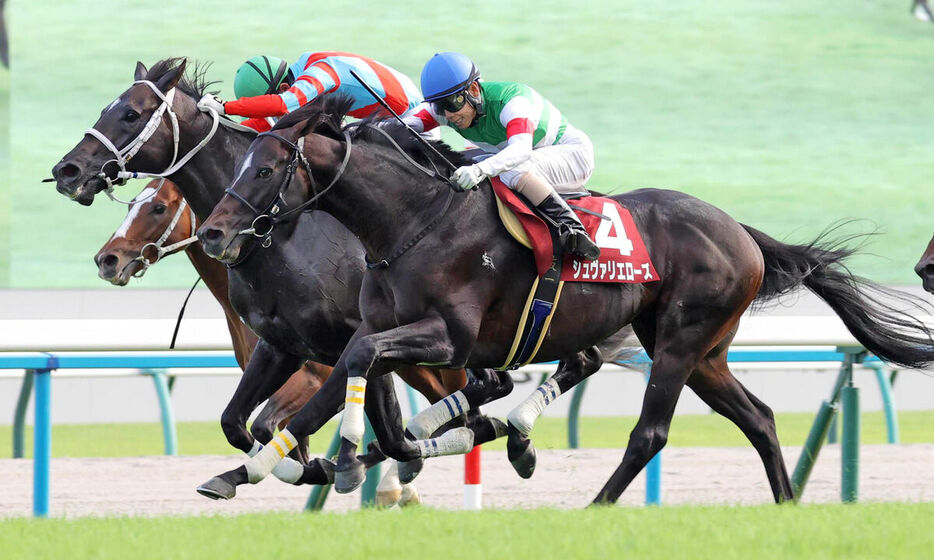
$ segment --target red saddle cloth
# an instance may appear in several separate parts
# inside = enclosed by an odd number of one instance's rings
[[[660,280],[650,259],[643,241],[628,210],[613,199],[602,197],[591,196],[568,201],[592,238],[602,251],[599,259],[591,262],[582,262],[565,253],[561,276],[561,281],[576,282],[643,283]],[[520,200],[517,195],[497,178],[492,178],[493,189],[497,196],[518,218],[531,242],[539,276],[543,275],[552,263],[552,239],[546,223]],[[578,207],[589,210],[607,218],[580,211]]]

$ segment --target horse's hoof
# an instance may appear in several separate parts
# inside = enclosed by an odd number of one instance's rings
[[[522,478],[527,479],[531,477],[534,472],[537,458],[534,446],[529,438],[520,432],[510,422],[507,428],[508,432],[507,443],[507,452],[508,458],[518,475]]]
[[[226,481],[219,477],[214,477],[196,489],[199,494],[214,500],[221,499],[229,500],[236,496],[236,486]]]
[[[378,507],[388,508],[398,503],[402,496],[402,487],[394,489],[386,490],[381,491],[377,489],[376,503]]]
[[[333,484],[335,479],[335,475],[336,463],[326,458],[315,458],[312,462],[318,464],[324,472],[326,477],[329,484]]]
[[[423,468],[424,463],[424,459],[420,458],[409,461],[398,463],[398,471],[399,479],[402,484],[409,484],[416,478]]]
[[[339,463],[337,469],[334,473],[334,488],[337,493],[343,494],[352,492],[362,485],[366,476],[366,467],[362,461],[355,459],[349,466],[342,469]]]
[[[403,486],[400,498],[397,503],[401,507],[407,507],[421,504],[420,496],[417,489],[414,484],[408,484]]]

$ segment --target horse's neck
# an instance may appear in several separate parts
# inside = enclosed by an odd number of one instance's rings
[[[360,239],[370,258],[379,259],[387,257],[401,245],[415,236],[441,213],[447,200],[449,192],[445,186],[417,170],[393,166],[388,173],[376,173],[374,167],[378,161],[386,157],[386,152],[381,153],[366,144],[355,145],[347,170],[336,187],[333,195],[326,197],[321,208],[330,213]],[[441,222],[448,221],[461,205],[464,195],[455,195]],[[479,201],[478,193],[473,193],[471,203]]]
[[[200,221],[205,221],[224,194],[224,190],[231,182],[236,162],[246,151],[253,138],[249,135],[220,125],[213,137],[192,159],[169,178],[177,184]],[[179,154],[185,154],[204,137],[206,130],[189,130],[196,127],[184,127],[181,133],[186,142],[192,146],[179,146]]]

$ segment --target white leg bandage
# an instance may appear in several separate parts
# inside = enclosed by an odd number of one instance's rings
[[[345,405],[340,433],[342,438],[346,439],[351,442],[358,445],[363,437],[365,428],[364,413],[364,405],[366,382],[366,377],[349,377],[347,381],[347,385]]]
[[[411,419],[408,424],[407,429],[417,440],[428,439],[434,431],[447,422],[470,410],[470,406],[466,398],[460,390],[437,402]]]
[[[252,447],[247,453],[248,457],[253,457],[263,448],[263,444],[261,444],[258,440],[254,440],[254,443]]]
[[[425,458],[449,455],[464,454],[470,452],[473,448],[474,434],[468,427],[460,427],[449,430],[437,438],[417,441],[422,457]]]
[[[552,379],[549,379],[540,386],[518,406],[510,412],[507,418],[509,422],[525,435],[529,435],[536,420],[541,414],[546,406],[555,400],[562,394],[557,382]]]
[[[283,482],[294,483],[298,481],[303,473],[303,466],[297,461],[289,457],[284,457],[271,471],[274,476]],[[253,448],[247,453],[249,457],[255,457],[264,446],[258,440],[254,440]]]
[[[304,471],[302,464],[290,457],[284,457],[273,469],[271,472],[275,477],[284,482],[292,484],[297,483]]]
[[[251,484],[255,484],[265,478],[276,466],[293,448],[297,446],[297,439],[286,429],[281,432],[265,446],[253,457],[246,461],[245,465],[248,475],[248,479]]]

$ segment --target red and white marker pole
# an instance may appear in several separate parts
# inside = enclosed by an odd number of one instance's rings
[[[464,509],[469,510],[478,510],[482,509],[481,461],[481,446],[475,446],[472,451],[465,455],[464,500]]]

